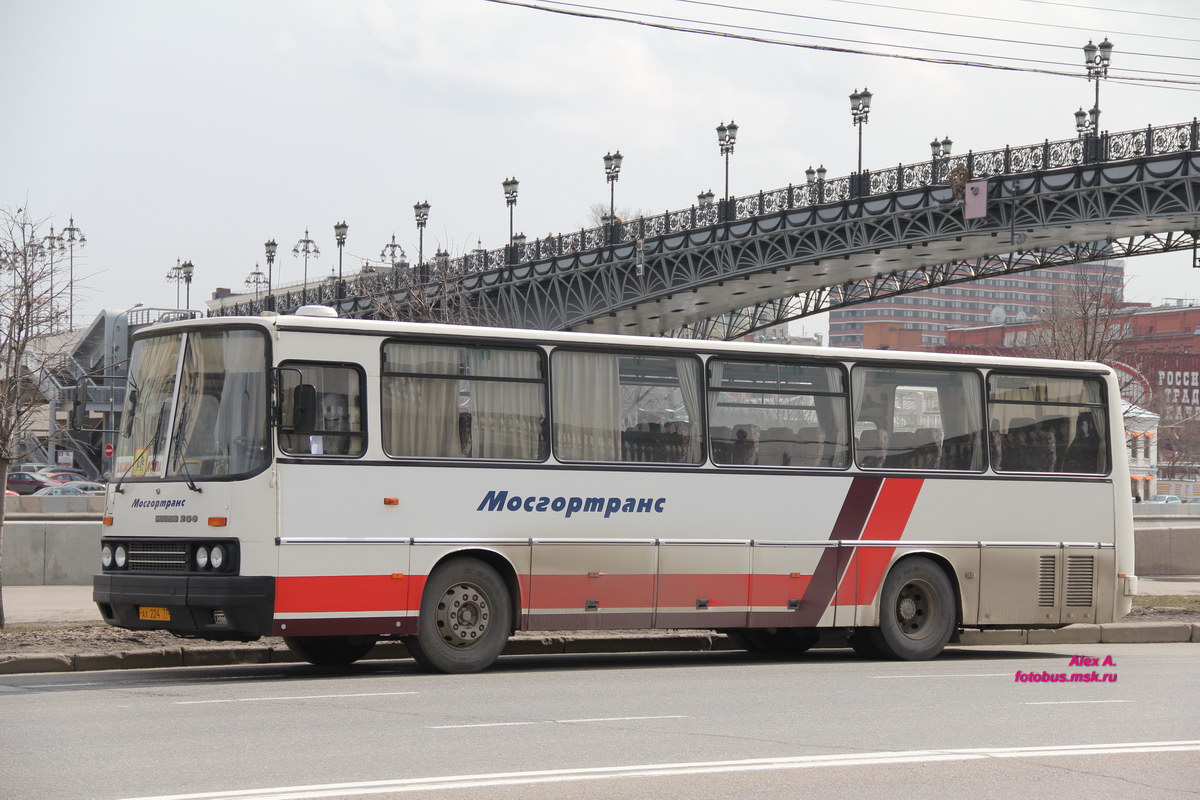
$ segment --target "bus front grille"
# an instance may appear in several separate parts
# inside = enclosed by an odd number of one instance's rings
[[[188,567],[188,542],[135,542],[129,544],[128,569],[132,571],[179,572],[186,571]]]

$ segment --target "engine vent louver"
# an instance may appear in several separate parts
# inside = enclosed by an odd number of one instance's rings
[[[1054,607],[1056,595],[1056,557],[1052,555],[1043,555],[1039,557],[1038,568],[1039,572],[1038,591],[1038,607]]]
[[[1067,556],[1066,566],[1065,593],[1065,603],[1066,607],[1089,608],[1094,605],[1095,559],[1092,555],[1081,556]]]

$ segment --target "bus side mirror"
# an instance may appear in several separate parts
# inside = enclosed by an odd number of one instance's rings
[[[70,428],[73,430],[80,430],[84,429],[88,420],[87,402],[88,400],[88,385],[80,379],[75,388],[75,392],[70,417]]]
[[[317,429],[316,422],[320,409],[315,385],[307,384],[299,384],[293,389],[292,420],[292,429],[295,434],[308,434]]]

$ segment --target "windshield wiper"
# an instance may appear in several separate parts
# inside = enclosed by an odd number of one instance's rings
[[[163,427],[162,423],[164,415],[160,414],[159,423],[156,427],[154,436],[151,439],[146,450],[146,458],[148,459],[154,456],[161,436]],[[138,462],[138,458],[135,456],[125,471],[118,479],[114,488],[115,493],[123,493],[122,483]]]
[[[202,493],[202,489],[195,483],[187,469],[187,459],[180,452],[181,448],[186,446],[187,441],[183,439],[184,423],[188,421],[188,413],[192,403],[189,401],[184,403],[176,423],[176,429],[170,449],[170,454],[178,458],[178,464],[188,488],[198,493]]]

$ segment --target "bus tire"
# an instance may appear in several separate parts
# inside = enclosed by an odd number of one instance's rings
[[[504,649],[512,629],[512,607],[508,589],[503,579],[495,569],[479,559],[464,557],[442,563],[431,572],[425,586],[421,604],[417,635],[407,639],[406,644],[414,659],[426,670],[458,674],[479,672],[494,663]]]
[[[346,666],[360,659],[369,653],[377,641],[377,636],[328,636],[284,637],[284,641],[289,650],[300,659],[314,665],[327,667]]]
[[[932,659],[940,654],[954,633],[957,606],[953,586],[943,569],[929,558],[913,557],[903,560],[893,567],[884,582],[880,600],[880,627],[868,629],[871,640],[885,658],[911,661]]]

